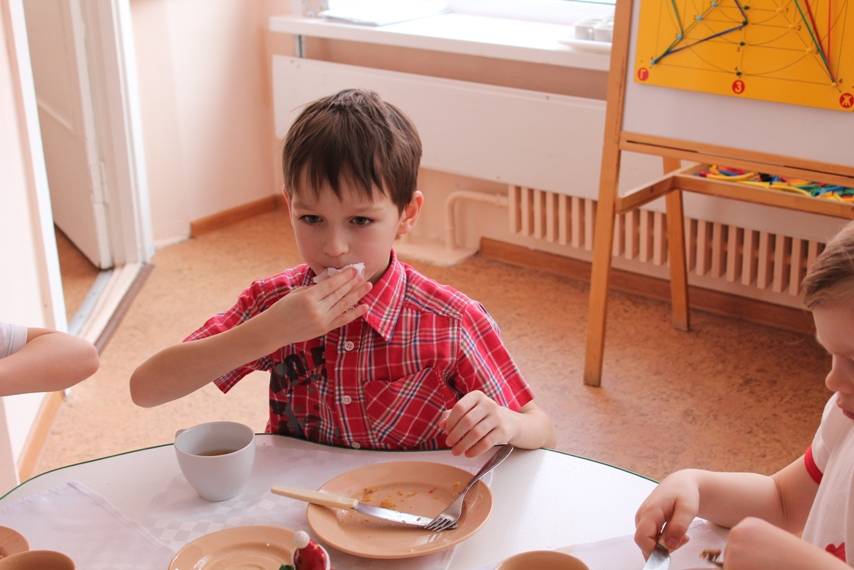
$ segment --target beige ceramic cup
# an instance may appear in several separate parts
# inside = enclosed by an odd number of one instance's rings
[[[19,553],[0,559],[0,570],[74,570],[75,566],[72,560],[67,556],[59,552],[44,550],[33,550]]]
[[[499,570],[589,570],[588,566],[576,557],[556,551],[531,551],[518,554],[511,557],[502,562],[498,569]]]
[[[174,446],[180,468],[184,476],[202,498],[211,501],[223,501],[237,496],[247,484],[253,468],[255,455],[255,441],[254,432],[247,426],[241,423],[226,421],[216,421],[202,424],[177,432]]]
[[[0,559],[25,551],[29,550],[29,545],[27,541],[20,533],[13,529],[5,526],[0,526]]]

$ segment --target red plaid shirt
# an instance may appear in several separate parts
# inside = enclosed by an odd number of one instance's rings
[[[225,393],[252,370],[271,371],[269,398],[270,412],[267,432],[291,435],[326,444],[377,449],[438,449],[446,445],[437,423],[441,413],[470,391],[480,390],[501,405],[517,411],[534,397],[499,337],[498,327],[482,306],[452,288],[426,278],[407,265],[398,261],[392,252],[390,267],[362,301],[370,307],[366,316],[318,338],[283,347],[272,353],[236,369],[213,381]],[[305,264],[252,283],[230,310],[213,317],[184,340],[200,339],[226,331],[266,310],[295,287],[310,285],[313,272]]]

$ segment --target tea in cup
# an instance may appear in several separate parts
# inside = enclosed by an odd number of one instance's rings
[[[531,569],[544,570],[589,570],[588,566],[576,557],[556,551],[530,551],[517,554],[503,561],[497,570],[527,570]]]
[[[223,501],[237,496],[248,482],[254,464],[255,452],[255,443],[254,432],[244,424],[228,421],[216,421],[202,424],[177,432],[174,446],[180,468],[184,476],[202,498],[211,501]]]

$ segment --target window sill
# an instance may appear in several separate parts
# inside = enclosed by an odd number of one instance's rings
[[[379,27],[364,26],[334,22],[322,19],[291,16],[274,16],[269,19],[269,28],[271,32],[437,51],[576,68],[607,71],[610,63],[610,44],[597,42],[582,42],[575,40],[572,26],[456,13],[448,13]]]

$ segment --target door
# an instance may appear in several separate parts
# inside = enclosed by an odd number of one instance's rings
[[[82,14],[80,0],[25,0],[24,5],[29,48],[54,222],[95,266],[104,269],[112,266],[102,172],[103,165],[98,154]]]

